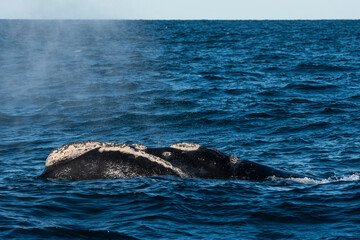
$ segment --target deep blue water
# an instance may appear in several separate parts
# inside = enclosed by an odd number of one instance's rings
[[[32,21],[0,20],[0,239],[61,239],[65,238],[150,239],[359,239],[360,226],[360,21]],[[175,142],[192,141],[246,159],[278,168],[305,174],[309,178],[299,179],[274,179],[263,182],[227,180],[184,179],[173,177],[161,177],[84,181],[43,180],[34,178],[43,171],[46,157],[54,149],[67,142],[94,140],[132,143],[137,142],[152,147],[168,146]]]

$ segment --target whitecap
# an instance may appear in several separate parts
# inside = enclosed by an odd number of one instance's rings
[[[297,183],[308,184],[312,184],[316,185],[321,184],[325,184],[338,182],[342,182],[359,181],[360,179],[360,173],[355,173],[349,176],[337,177],[337,176],[319,180],[308,177],[300,178],[281,178],[273,176],[269,178],[271,181],[284,180],[289,180]]]

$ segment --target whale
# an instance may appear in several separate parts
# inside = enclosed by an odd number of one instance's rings
[[[136,144],[114,143],[94,141],[89,141],[85,142],[77,142],[64,145],[52,151],[47,158],[45,162],[45,168],[43,172],[39,177],[42,178],[72,180],[84,180],[107,179],[161,176],[173,176],[187,178],[222,179],[230,179],[262,181],[275,177],[282,178],[300,178],[305,177],[299,174],[277,169],[247,160],[241,160],[234,156],[227,154],[215,149],[208,148],[197,143],[187,142],[176,143],[168,147],[149,148],[141,144]]]

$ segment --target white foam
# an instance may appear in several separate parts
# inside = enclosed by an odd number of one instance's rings
[[[286,178],[286,180],[288,180],[299,183],[306,184],[314,184],[316,185],[321,184],[325,184],[337,182],[342,182],[359,181],[360,179],[360,174],[358,173],[356,173],[349,176],[339,177],[333,177],[325,179],[318,180],[311,178],[307,177],[301,178]],[[284,178],[279,178],[274,176],[269,178],[270,180],[275,181],[280,180],[284,180]]]
[[[184,151],[195,151],[199,149],[201,145],[196,143],[182,142],[184,143],[177,143],[170,146],[172,148]]]

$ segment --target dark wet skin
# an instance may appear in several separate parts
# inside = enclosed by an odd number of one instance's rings
[[[148,148],[141,151],[150,156],[155,156],[159,158],[164,162],[169,163],[170,168],[166,165],[158,163],[146,157],[118,151],[99,151],[99,148],[87,152],[73,159],[59,162],[47,167],[40,177],[49,178],[75,180],[109,179],[116,178],[146,177],[153,176],[170,175],[182,177],[213,179],[234,179],[263,181],[273,176],[281,178],[300,177],[304,177],[298,174],[275,169],[270,167],[246,160],[236,160],[231,156],[216,150],[201,146],[196,150],[188,151],[170,147],[160,148]]]

